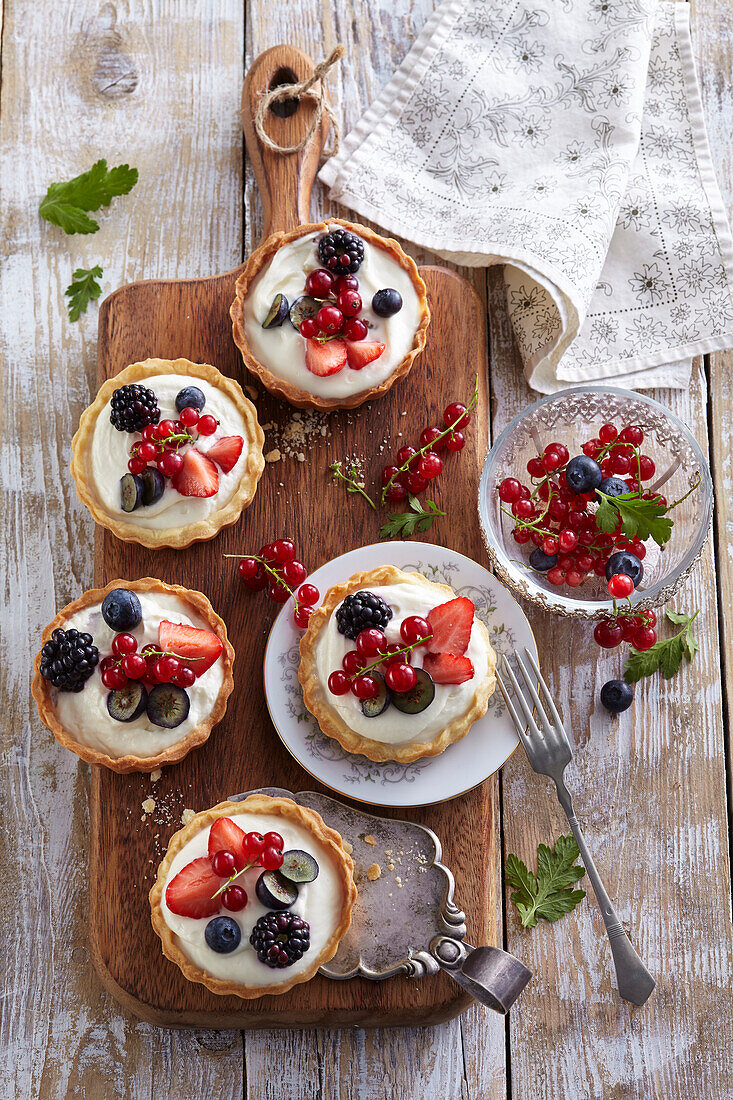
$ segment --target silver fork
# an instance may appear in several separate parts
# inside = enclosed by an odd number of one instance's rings
[[[600,907],[608,936],[616,973],[618,992],[622,998],[637,1005],[645,1004],[655,987],[655,982],[638,955],[620,922],[594,864],[573,809],[572,798],[565,785],[564,772],[572,757],[572,749],[561,719],[533,655],[526,647],[525,654],[551,716],[551,721],[541,702],[527,667],[518,653],[514,655],[531,701],[527,700],[505,655],[501,659],[502,670],[510,682],[523,717],[518,714],[504,681],[497,670],[498,683],[531,765],[537,773],[547,775],[554,781],[560,803],[565,812]]]

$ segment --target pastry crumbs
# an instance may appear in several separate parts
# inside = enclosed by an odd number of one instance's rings
[[[184,808],[181,815],[181,824],[185,826],[195,817],[195,810],[188,808]]]
[[[144,800],[142,804],[142,808],[145,814],[152,814],[155,809],[156,803],[152,797],[148,797],[148,798]]]
[[[364,842],[371,846],[376,846],[377,844],[376,838],[372,834],[368,834],[364,836]]]
[[[281,457],[281,451],[277,448],[275,448],[265,454],[265,462],[272,463],[280,461]]]
[[[162,776],[162,769],[156,769],[150,773],[150,779],[152,783],[156,783]]]
[[[342,839],[342,846],[345,852],[350,855],[353,853],[353,846],[348,840]]]
[[[367,870],[366,874],[369,881],[375,881],[380,878],[382,873],[380,865],[377,863],[373,863]]]

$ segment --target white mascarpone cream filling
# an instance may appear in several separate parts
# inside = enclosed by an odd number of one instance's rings
[[[153,756],[181,740],[205,719],[212,709],[223,683],[223,667],[221,657],[186,690],[190,700],[190,711],[185,721],[171,730],[151,723],[145,712],[132,722],[120,722],[112,718],[108,711],[106,702],[109,691],[103,684],[98,666],[80,693],[64,692],[51,687],[52,698],[59,721],[75,740],[114,759],[130,754],[143,758]],[[162,592],[137,593],[142,609],[143,620],[131,633],[138,639],[138,652],[148,643],[157,643],[159,622],[164,619],[205,629],[210,627],[189,605],[173,594]],[[63,624],[63,629],[73,628],[91,634],[100,654],[100,661],[111,652],[111,642],[117,631],[112,630],[103,619],[100,603],[79,610]]]
[[[231,917],[238,923],[242,934],[240,945],[232,952],[223,955],[210,949],[205,940],[205,927],[212,917],[195,919],[171,913],[165,902],[165,891],[170,882],[189,862],[208,853],[209,825],[198,833],[174,857],[166,879],[160,907],[165,921],[177,938],[178,946],[192,963],[214,977],[251,987],[279,984],[308,968],[330,940],[340,922],[343,901],[340,870],[332,854],[303,826],[279,815],[253,814],[230,814],[232,820],[245,831],[278,832],[283,837],[285,850],[302,849],[313,855],[319,866],[319,875],[312,883],[299,885],[298,900],[288,909],[310,923],[310,947],[300,960],[283,969],[270,968],[259,960],[249,938],[256,921],[269,910],[257,899],[254,886],[263,869],[253,868],[236,880],[248,893],[248,905],[239,912],[230,912],[222,908],[220,915]]]
[[[411,349],[416,331],[422,319],[420,300],[408,272],[397,263],[390,253],[364,240],[365,258],[356,275],[363,306],[360,316],[369,328],[367,341],[377,340],[385,343],[385,350],[379,358],[358,371],[346,366],[338,373],[324,377],[315,376],[305,366],[306,341],[286,318],[282,325],[267,330],[262,327],[275,295],[283,292],[290,305],[305,292],[304,285],[307,274],[321,266],[317,252],[317,243],[324,231],[307,235],[281,247],[254,281],[244,303],[244,328],[250,348],[256,358],[276,376],[314,395],[329,398],[349,397],[379,384],[389,377]],[[371,308],[372,299],[377,290],[391,287],[400,293],[403,303],[401,311],[389,318],[379,317]]]
[[[328,689],[327,683],[330,673],[341,668],[344,655],[355,648],[355,643],[339,632],[336,620],[336,607],[319,636],[315,650],[317,671],[329,704],[341,717],[350,729],[363,736],[385,744],[402,745],[433,738],[440,733],[454,720],[466,714],[473,704],[476,688],[488,673],[488,656],[485,642],[474,621],[466,654],[474,666],[474,678],[459,685],[435,684],[435,698],[425,710],[416,714],[404,714],[391,705],[379,716],[370,718],[363,714],[360,701],[350,692],[343,696],[333,695]],[[432,608],[453,598],[437,587],[428,588],[421,580],[374,587],[368,586],[367,590],[380,596],[392,609],[394,615],[384,631],[388,641],[403,644],[398,627],[405,618],[415,615],[425,617]],[[412,651],[411,665],[416,668],[422,667],[425,648],[419,647]]]
[[[162,496],[155,504],[140,507],[131,513],[122,511],[120,497],[120,479],[126,472],[132,444],[140,439],[140,434],[116,430],[110,422],[111,401],[102,409],[95,424],[91,452],[91,479],[100,502],[110,516],[147,529],[165,530],[182,528],[203,520],[222,508],[233,496],[240,482],[249,450],[249,445],[242,416],[228,394],[204,379],[189,375],[161,374],[141,380],[141,384],[154,391],[157,397],[162,419],[178,419],[175,398],[180,390],[193,385],[204,393],[207,402],[200,414],[211,414],[221,423],[212,436],[199,436],[195,448],[204,453],[224,436],[241,436],[244,441],[242,452],[232,470],[226,474],[219,468],[218,492],[207,498],[181,496],[172,486],[170,479],[166,479],[166,487]]]

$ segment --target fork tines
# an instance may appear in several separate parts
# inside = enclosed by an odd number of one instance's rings
[[[508,709],[519,735],[526,747],[526,739],[533,736],[538,738],[542,736],[535,719],[535,713],[544,734],[565,733],[561,719],[547,686],[540,672],[536,659],[529,649],[525,647],[524,652],[527,661],[532,668],[532,677],[520,655],[517,651],[513,655],[522,676],[530,701],[526,697],[506,656],[501,656],[501,667],[511,686],[522,713],[523,719],[518,714],[502,676],[497,669],[497,680]],[[552,719],[551,722],[535,687],[535,681],[539,686]]]

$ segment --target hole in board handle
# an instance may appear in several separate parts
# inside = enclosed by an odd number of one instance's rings
[[[272,102],[268,109],[276,116],[282,118],[288,118],[293,116],[299,107],[299,97]],[[268,90],[271,91],[283,85],[290,84],[295,84],[299,82],[298,78],[294,71],[287,66],[283,66],[275,73],[270,82]]]

